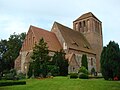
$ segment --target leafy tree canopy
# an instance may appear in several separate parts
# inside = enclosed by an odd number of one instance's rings
[[[11,34],[8,40],[1,40],[0,43],[0,58],[2,66],[2,71],[5,70],[9,70],[13,68],[14,68],[14,62],[17,57],[18,57],[20,49],[21,49],[23,41],[26,35],[25,33],[18,34],[14,33],[12,36]]]
[[[47,45],[46,41],[45,43],[43,38],[42,37],[37,45],[36,43],[35,46],[33,49],[33,55],[31,56],[33,65],[32,69],[33,67],[35,77],[37,77],[41,75],[44,77],[46,77],[46,76],[48,73],[47,65],[48,65],[50,59],[49,52]]]
[[[103,50],[101,54],[101,61],[100,59],[101,66],[101,70],[102,74],[106,81],[107,80],[112,79],[117,76],[117,78],[118,76],[120,80],[120,52],[119,45],[113,41],[110,41],[108,45],[107,46],[103,48]]]
[[[53,61],[52,59],[53,64],[54,64],[59,67],[59,75],[64,76],[68,75],[68,60],[65,59],[65,53],[61,50],[60,52],[56,52],[53,57]]]

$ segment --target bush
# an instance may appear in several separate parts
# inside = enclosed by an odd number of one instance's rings
[[[81,73],[88,74],[88,70],[83,66],[82,66],[79,71],[79,73]]]
[[[70,73],[70,78],[78,78],[78,73]]]
[[[94,66],[91,70],[91,74],[94,74],[95,72],[95,70]]]
[[[20,79],[25,79],[26,78],[25,74],[21,73],[20,72],[17,76],[16,74],[16,80],[17,78]]]
[[[88,75],[83,73],[79,73],[79,78],[84,79],[88,79]]]
[[[89,76],[89,79],[99,79],[103,78],[103,76]]]
[[[16,79],[15,75],[16,77],[16,70],[15,69],[11,69],[10,71],[5,73],[4,75],[4,79],[9,80],[15,80]]]
[[[26,81],[11,81],[7,82],[0,82],[0,86],[6,86],[19,85],[25,85],[26,83]]]
[[[14,75],[12,73],[8,73],[7,75],[6,73],[4,79],[7,80],[13,80],[14,79]]]
[[[79,78],[86,79],[88,79],[88,70],[83,66],[82,66],[79,71]]]

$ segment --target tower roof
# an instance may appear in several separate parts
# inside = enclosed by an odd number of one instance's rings
[[[95,18],[96,19],[101,22],[92,12],[87,12],[89,13],[86,13],[82,15],[74,21],[73,22],[77,21],[91,17]]]

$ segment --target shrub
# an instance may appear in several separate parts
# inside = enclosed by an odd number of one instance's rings
[[[10,72],[11,73],[12,73],[14,77],[16,74],[16,70],[15,69],[11,69]]]
[[[95,74],[95,71],[94,66],[91,70],[91,74]]]
[[[88,74],[88,70],[83,66],[79,69],[79,73],[81,73],[81,72],[85,74]]]
[[[15,69],[11,69],[8,73],[8,70],[4,75],[4,79],[9,80],[15,80],[16,79],[15,75],[16,77],[16,70]]]
[[[19,85],[25,85],[26,83],[26,81],[11,81],[7,82],[0,82],[0,86],[6,86]]]
[[[88,79],[88,70],[83,66],[82,66],[79,71],[79,76],[77,77],[84,79]]]
[[[99,79],[103,78],[103,76],[89,76],[89,79]]]
[[[78,78],[78,73],[70,73],[70,78]]]
[[[14,79],[14,75],[12,73],[8,73],[7,75],[6,73],[4,79],[7,80],[13,80]]]
[[[84,79],[88,79],[88,75],[83,73],[79,73],[79,78]]]
[[[26,78],[25,74],[21,73],[20,72],[17,76],[16,74],[16,80],[17,78],[20,79],[25,79]]]

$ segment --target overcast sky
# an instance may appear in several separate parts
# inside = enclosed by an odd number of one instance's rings
[[[120,22],[120,0],[0,0],[0,39],[6,39],[12,34],[15,32],[17,33],[26,32],[28,31],[30,25],[33,25],[50,31],[54,21],[56,21],[62,24],[71,28],[74,26],[72,24],[75,19],[76,19],[81,15],[87,12],[92,12],[98,19],[102,21],[103,37],[103,41],[104,45],[108,44],[110,40],[114,40],[116,42],[120,45],[120,28],[119,30]]]

